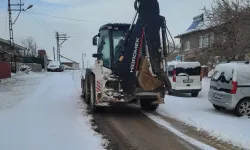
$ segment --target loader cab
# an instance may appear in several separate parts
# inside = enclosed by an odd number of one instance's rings
[[[103,67],[113,70],[115,62],[116,54],[117,56],[117,51],[116,49],[119,42],[125,35],[126,31],[128,31],[130,24],[105,24],[107,25],[103,25],[99,30],[99,33],[93,37],[93,45],[98,47],[97,49],[97,53],[92,56],[98,60],[103,60]]]

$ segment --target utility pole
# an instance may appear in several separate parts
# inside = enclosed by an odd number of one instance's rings
[[[88,68],[90,63],[88,59],[87,64],[87,66]]]
[[[13,61],[11,61],[11,65],[12,69],[11,67],[12,72],[16,73],[17,68],[16,67],[16,53],[18,53],[20,55],[19,51],[16,51],[14,46],[14,44],[15,46],[14,41],[13,26],[17,20],[19,16],[22,11],[25,11],[33,7],[33,5],[29,5],[26,9],[21,8],[25,5],[22,2],[22,0],[20,0],[20,2],[16,4],[12,4],[10,1],[12,0],[8,0],[8,4],[9,20],[9,27],[10,47],[14,54],[14,62],[15,62],[14,71],[12,70],[13,66],[12,66],[13,64],[12,63]],[[12,15],[12,11],[18,11],[19,13],[14,22],[13,24]],[[14,9],[11,7],[15,7]]]
[[[82,53],[82,59],[83,71],[85,68],[84,64],[85,66],[84,61],[84,60],[86,56],[86,53]]]
[[[61,57],[60,50],[61,45],[70,37],[67,37],[67,34],[59,34],[59,32],[56,32],[56,36],[57,50],[57,60],[60,61],[60,55]],[[61,43],[59,42],[62,41]]]
[[[55,47],[53,47],[53,52],[54,60],[55,62]]]

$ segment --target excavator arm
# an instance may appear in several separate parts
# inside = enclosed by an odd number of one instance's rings
[[[135,0],[135,6],[136,14],[132,24],[125,36],[120,42],[117,47],[118,55],[115,67],[115,73],[120,79],[121,83],[121,87],[127,99],[132,99],[136,94],[136,90],[138,83],[144,90],[157,91],[157,90],[161,91],[161,94],[164,98],[165,92],[165,88],[170,85],[169,80],[165,73],[165,59],[167,56],[167,41],[166,37],[167,31],[165,18],[162,16],[160,16],[159,4],[157,0]],[[161,41],[160,30],[162,34],[162,39]],[[153,86],[149,88],[149,84]],[[148,81],[148,84],[144,83]]]

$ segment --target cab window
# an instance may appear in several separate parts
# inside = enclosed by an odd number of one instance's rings
[[[99,38],[99,42],[98,46],[99,44],[98,52],[101,53],[102,53],[103,66],[107,68],[111,68],[110,50],[110,43],[109,36],[109,32],[108,30],[105,30],[100,32],[101,33],[101,37]]]

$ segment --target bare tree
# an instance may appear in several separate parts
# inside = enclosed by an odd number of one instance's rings
[[[35,37],[27,37],[20,40],[21,45],[27,49],[28,50],[25,55],[28,56],[36,56],[37,54],[37,44],[34,38]]]
[[[204,8],[206,19],[206,25],[210,28],[215,28],[219,29],[220,33],[220,38],[216,40],[212,47],[206,52],[210,55],[217,56],[221,56],[221,60],[238,60],[242,57],[249,53],[250,43],[250,10],[249,0],[215,0],[211,8],[211,9]]]

